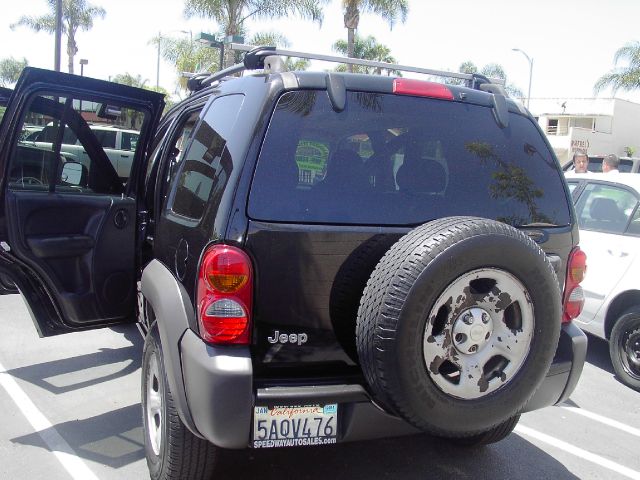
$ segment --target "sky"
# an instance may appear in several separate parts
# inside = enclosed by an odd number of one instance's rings
[[[627,43],[640,40],[635,24],[640,17],[640,2],[635,0],[531,0],[526,2],[515,0],[409,0],[409,13],[406,23],[396,23],[391,30],[385,21],[372,14],[361,15],[358,33],[363,36],[374,35],[379,42],[388,46],[398,63],[432,69],[457,71],[462,62],[471,61],[480,68],[489,63],[497,63],[503,66],[509,81],[526,94],[529,80],[529,63],[523,54],[511,49],[520,48],[533,59],[531,98],[593,98],[593,84],[599,77],[614,68],[613,58],[616,50]],[[214,21],[197,18],[187,20],[183,14],[184,0],[88,0],[92,4],[102,6],[107,12],[104,19],[96,19],[93,30],[76,35],[79,49],[76,59],[76,73],[80,72],[79,59],[88,59],[83,74],[103,80],[120,73],[140,74],[151,86],[156,84],[157,50],[149,41],[161,32],[164,36],[188,37],[202,31],[215,33],[220,30]],[[34,32],[25,27],[9,28],[23,15],[42,15],[47,9],[47,0],[0,0],[2,11],[0,22],[0,57],[26,58],[31,66],[53,69],[54,35]],[[337,39],[346,39],[340,0],[331,0],[325,8],[322,25],[294,17],[277,20],[261,20],[248,23],[249,34],[274,30],[284,34],[290,43],[289,49],[293,50],[336,55],[331,46]],[[171,92],[175,91],[176,73],[170,64],[161,60],[159,84]],[[615,96],[640,103],[640,92],[619,92]],[[66,71],[67,57],[63,38],[62,68]],[[611,91],[603,91],[599,97],[611,97]]]

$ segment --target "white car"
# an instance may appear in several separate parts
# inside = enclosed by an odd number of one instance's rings
[[[126,129],[111,125],[105,125],[89,124],[90,128],[98,140],[120,178],[124,181],[129,177],[139,135],[139,131]],[[71,129],[66,129],[62,140],[61,151],[69,158],[79,162],[89,167],[91,159]],[[51,149],[51,143],[57,133],[58,128],[52,124],[46,126],[34,136],[30,136],[26,141],[32,141],[37,146]]]
[[[587,256],[587,276],[581,284],[585,297],[584,309],[576,321],[583,330],[609,341],[610,356],[617,376],[623,383],[640,392],[640,176],[620,173],[578,174],[567,172],[565,176],[572,192],[580,230],[580,246]]]

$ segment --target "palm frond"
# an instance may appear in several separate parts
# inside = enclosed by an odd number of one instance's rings
[[[40,17],[28,16],[23,16],[16,22],[10,25],[10,28],[13,29],[19,26],[24,26],[29,28],[37,32],[44,31],[48,33],[54,33],[56,21],[55,20],[55,16],[51,15],[45,15]]]

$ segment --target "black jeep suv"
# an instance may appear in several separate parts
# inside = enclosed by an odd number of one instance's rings
[[[269,49],[259,49],[246,55],[246,66],[265,70],[241,77],[199,76],[190,81],[195,92],[160,119],[163,97],[153,92],[27,67],[13,92],[0,128],[0,269],[5,293],[20,289],[42,336],[138,320],[147,332],[142,363],[142,400],[145,448],[152,479],[208,477],[224,449],[334,444],[345,441],[424,432],[466,445],[491,444],[512,432],[521,413],[567,400],[578,381],[586,354],[586,337],[570,322],[581,310],[585,257],[579,248],[574,210],[557,160],[532,116],[486,79],[470,75],[468,87],[401,78],[320,72],[291,72],[263,69],[278,63]],[[141,130],[131,171],[123,184],[90,122]],[[56,133],[44,143],[18,140],[28,123],[49,125]],[[65,138],[71,138],[84,149],[64,149]]]

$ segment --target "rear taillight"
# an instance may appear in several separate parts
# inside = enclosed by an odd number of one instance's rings
[[[253,276],[251,262],[248,256],[241,250],[235,247],[224,245],[214,245],[206,250],[202,259],[199,272],[197,288],[197,311],[200,334],[204,341],[219,344],[248,344],[250,340]]]
[[[584,306],[584,293],[580,285],[586,274],[586,255],[579,247],[575,247],[572,251],[569,257],[565,283],[563,307],[563,323],[571,322],[575,318],[579,316]]]
[[[454,99],[452,92],[444,85],[439,83],[410,79],[398,78],[393,81],[393,93],[404,95],[418,96],[450,100]]]

